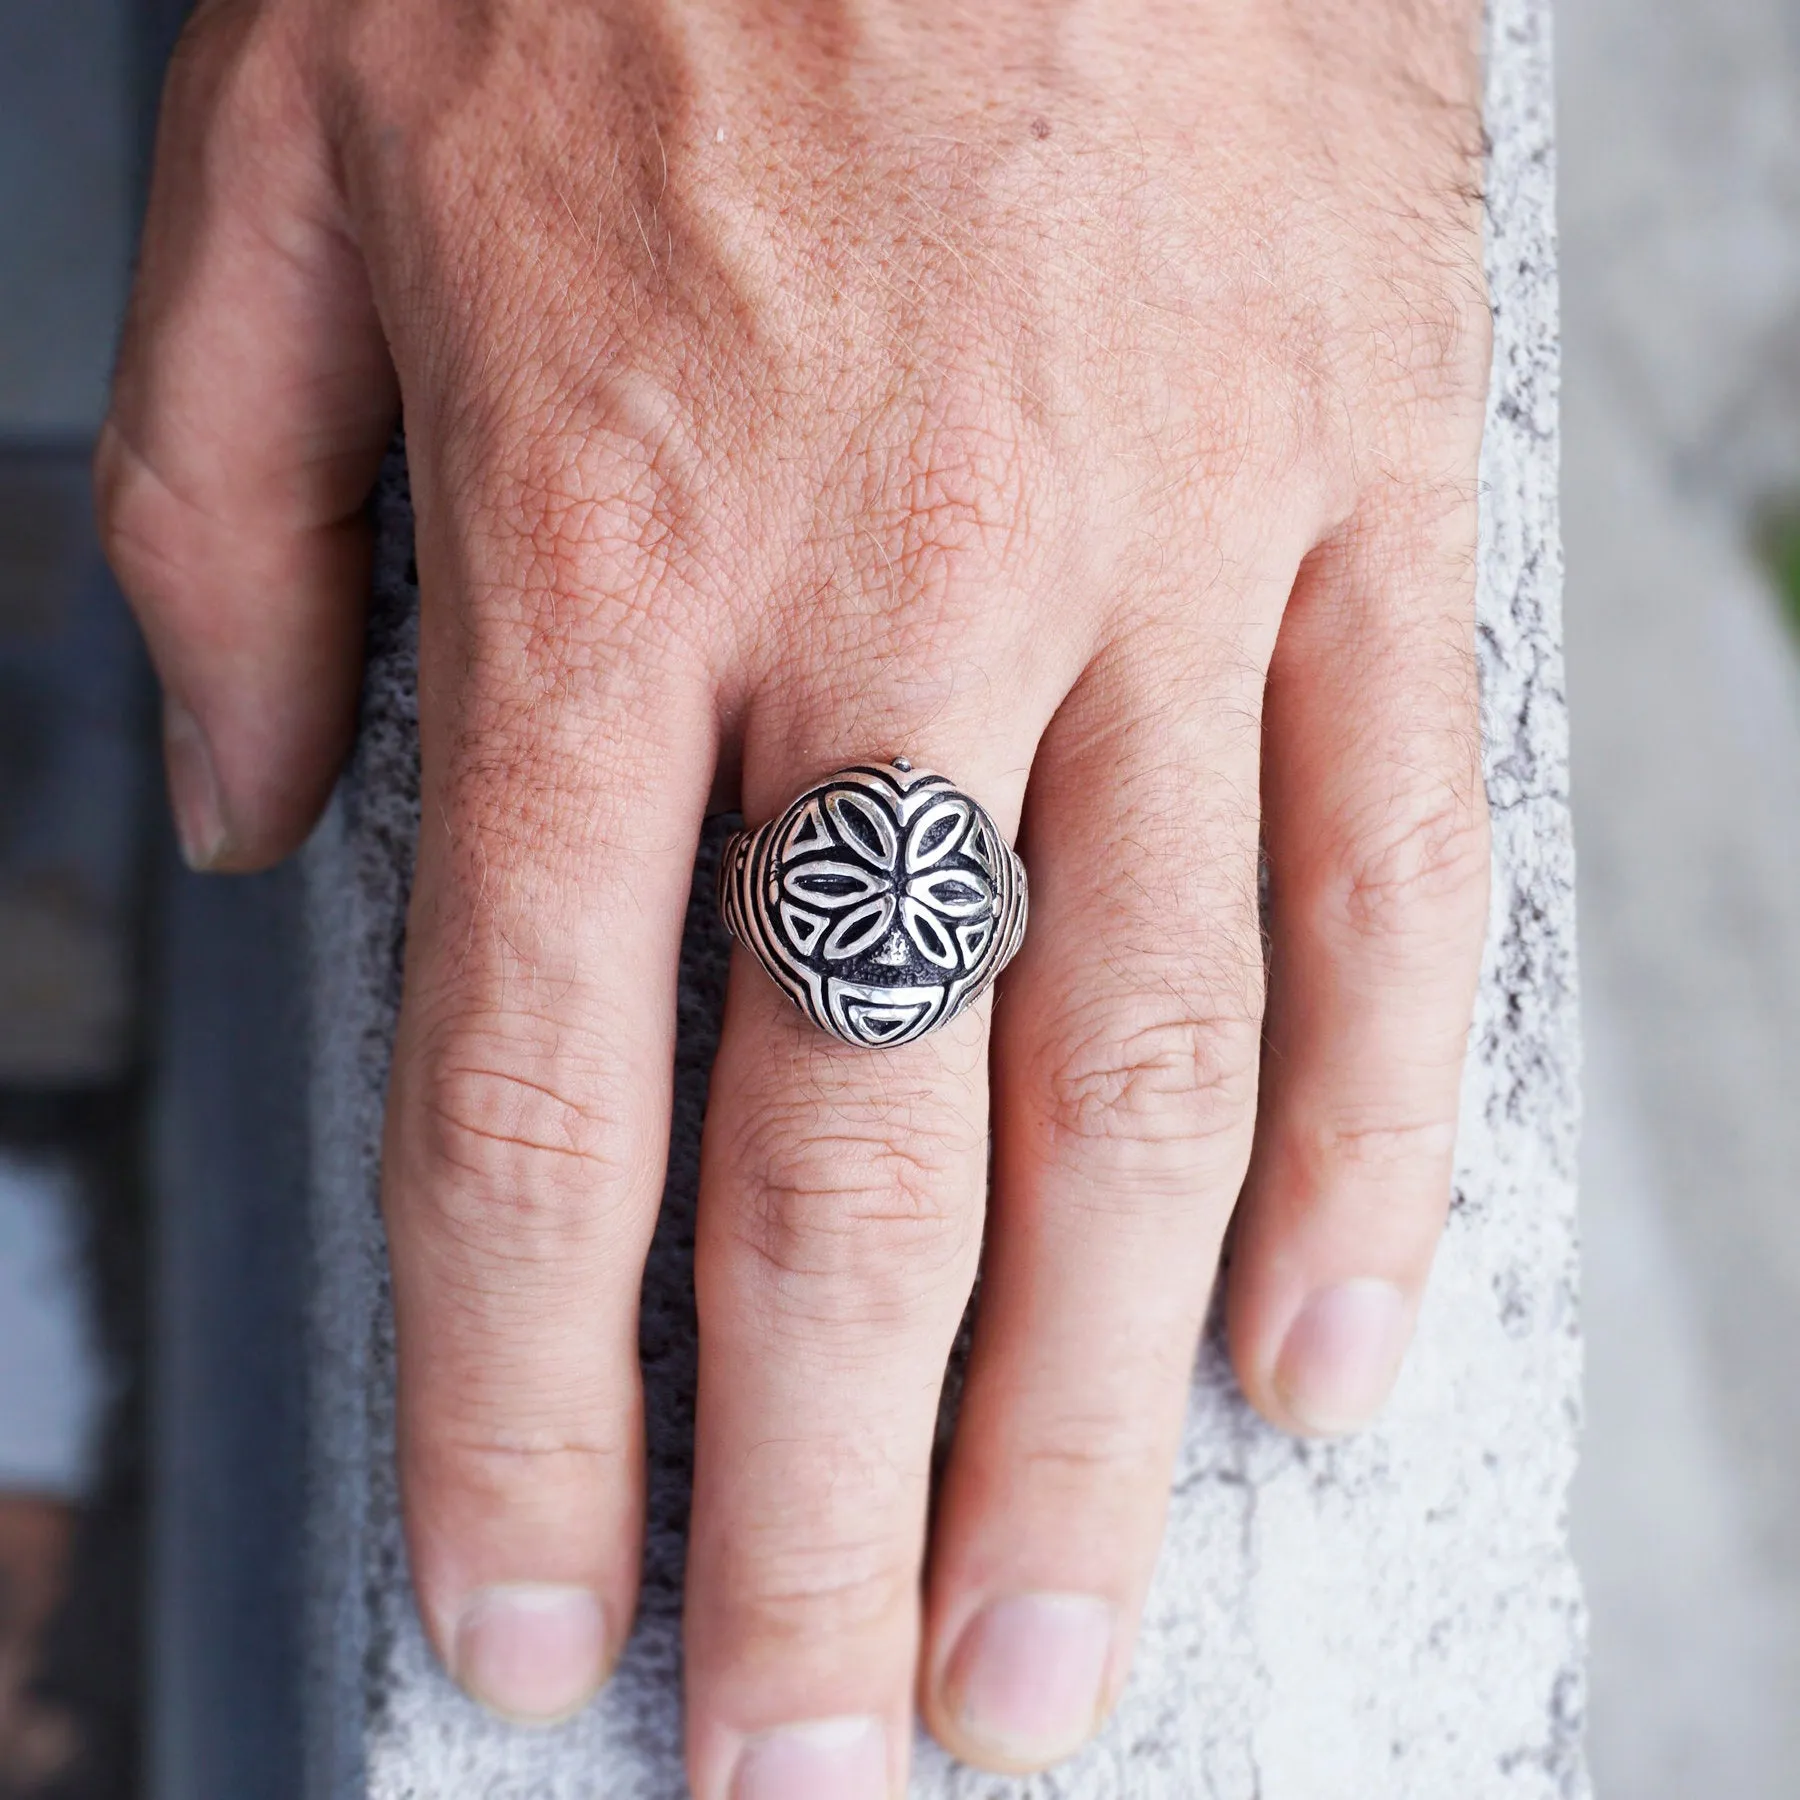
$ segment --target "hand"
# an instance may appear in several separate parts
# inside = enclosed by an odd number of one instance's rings
[[[668,1138],[678,929],[703,813],[738,800],[753,823],[847,760],[903,754],[951,776],[1019,834],[1033,884],[1032,928],[996,1004],[899,1051],[853,1050],[819,1034],[739,955],[706,1129],[697,1272],[702,1367],[687,1630],[690,1774],[697,1800],[807,1800],[900,1792],[913,1696],[953,1752],[994,1769],[1035,1769],[1075,1749],[1119,1692],[1158,1541],[1195,1344],[1233,1204],[1230,1344],[1245,1391],[1282,1426],[1337,1433],[1367,1421],[1394,1378],[1440,1229],[1487,891],[1472,622],[1476,471],[1489,338],[1480,270],[1473,0],[1314,5],[777,0],[229,0],[203,7],[173,70],[139,286],[98,467],[106,535],[167,685],[171,786],[192,861],[249,870],[291,851],[321,807],[352,730],[371,478],[403,400],[419,533],[423,821],[384,1169],[401,1353],[400,1447],[414,1572],[427,1628],[456,1677],[497,1710],[540,1721],[579,1706],[617,1657],[632,1615],[642,1517],[635,1307]],[[932,1427],[943,1367],[981,1259],[977,1340],[920,1596]],[[1258,913],[1259,835],[1271,868],[1268,995]]]

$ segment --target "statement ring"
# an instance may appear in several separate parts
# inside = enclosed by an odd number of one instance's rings
[[[885,1048],[913,1041],[945,1025],[980,995],[1017,951],[1025,933],[1028,901],[1026,869],[983,807],[943,776],[916,769],[903,756],[887,764],[853,764],[803,793],[772,821],[728,840],[719,869],[719,904],[725,924],[794,1003],[820,1028],[851,1044]]]

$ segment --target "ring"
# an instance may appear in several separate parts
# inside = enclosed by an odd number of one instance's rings
[[[1028,901],[1026,869],[985,809],[947,780],[897,757],[890,764],[853,764],[804,792],[769,824],[734,834],[725,847],[717,884],[720,909],[727,928],[816,1026],[851,1044],[885,1048],[913,1041],[946,1024],[979,996],[1017,952],[1025,933]]]

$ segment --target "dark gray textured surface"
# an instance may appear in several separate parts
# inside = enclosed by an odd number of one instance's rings
[[[141,905],[142,812],[149,779],[145,753],[148,723],[141,648],[93,538],[85,450],[69,445],[0,446],[0,1084],[43,1089],[116,1084],[128,1070],[134,1049],[137,916]]]
[[[125,294],[133,223],[135,47],[131,39],[135,8],[115,0],[15,0],[0,10],[0,214],[0,432],[12,437],[86,439],[103,414],[114,337]]]
[[[155,1448],[150,1791],[166,1800],[294,1800],[302,1766],[302,1539],[308,1477],[303,1316],[307,1287],[307,999],[302,978],[301,875],[294,867],[235,881],[171,875],[160,959],[166,1001],[157,1060],[155,1183],[161,1197],[154,1254],[157,1330],[150,1424]]]

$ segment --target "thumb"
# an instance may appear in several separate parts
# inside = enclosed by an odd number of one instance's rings
[[[145,632],[165,693],[165,742],[172,799],[184,853],[197,868],[247,870],[267,865],[298,846],[322,807],[351,736],[358,687],[369,546],[364,507],[397,411],[396,388],[362,260],[348,231],[297,36],[277,9],[207,8],[175,54],[165,95],[139,271],[94,472],[102,542]]]

